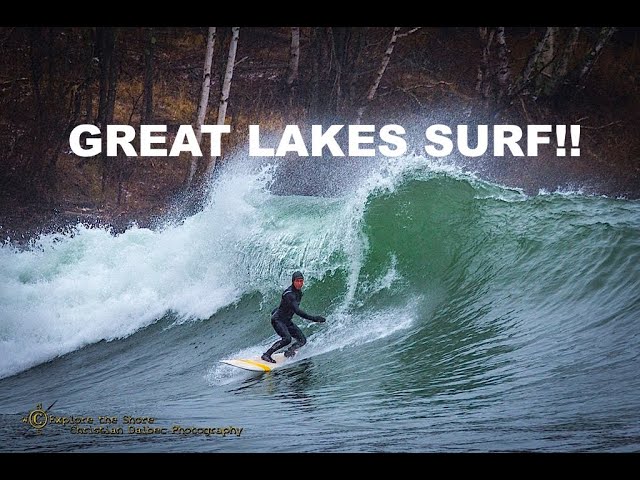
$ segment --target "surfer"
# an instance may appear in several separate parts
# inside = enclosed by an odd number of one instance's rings
[[[277,362],[270,356],[281,348],[287,346],[294,337],[295,341],[285,352],[285,357],[293,357],[299,349],[306,343],[306,339],[303,333],[298,326],[293,323],[292,318],[294,313],[305,319],[316,322],[326,322],[325,318],[318,315],[310,315],[300,309],[299,305],[303,294],[301,289],[304,283],[304,279],[303,274],[299,271],[295,271],[292,276],[292,283],[282,294],[280,305],[272,311],[271,318],[271,323],[276,332],[281,338],[277,341],[261,356],[262,360],[273,363]]]

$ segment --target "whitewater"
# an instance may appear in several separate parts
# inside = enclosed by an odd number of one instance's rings
[[[578,189],[527,195],[521,190],[492,183],[452,165],[412,155],[376,162],[361,175],[344,179],[348,186],[335,196],[287,195],[273,193],[278,164],[242,164],[227,168],[212,184],[204,208],[187,218],[171,218],[154,230],[135,226],[122,233],[78,224],[64,233],[43,234],[22,248],[6,240],[0,247],[0,426],[2,451],[268,451],[275,442],[284,451],[326,452],[343,451],[637,451],[640,447],[640,325],[640,201],[585,194]],[[305,273],[303,309],[328,317],[325,325],[296,320],[309,340],[291,365],[268,374],[253,374],[219,363],[222,358],[260,353],[277,338],[267,319],[295,269]],[[45,409],[55,402],[51,410],[56,416],[114,416],[123,434],[79,434],[57,424],[38,429],[22,420],[41,403]],[[122,419],[128,415],[152,417],[170,433],[130,434]],[[174,425],[197,429],[242,427],[242,435],[171,434]]]

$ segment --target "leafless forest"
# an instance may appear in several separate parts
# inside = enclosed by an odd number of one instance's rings
[[[468,122],[582,124],[581,158],[523,160],[483,158],[477,163],[487,176],[518,186],[555,186],[568,180],[589,183],[602,193],[640,197],[639,56],[637,29],[606,27],[415,27],[1,27],[0,40],[3,56],[0,72],[0,139],[3,167],[0,176],[0,215],[3,232],[26,231],[57,217],[59,222],[87,218],[116,222],[134,219],[144,224],[152,215],[161,214],[172,197],[195,188],[245,140],[247,125],[258,123],[264,128],[276,130],[287,124],[386,123],[424,119],[425,125],[435,112],[460,116],[463,111]],[[167,124],[170,135],[181,124],[193,124],[199,141],[201,124],[231,124],[232,132],[225,140],[222,158],[192,158],[185,153],[178,158],[76,157],[69,152],[69,132],[78,124]]]

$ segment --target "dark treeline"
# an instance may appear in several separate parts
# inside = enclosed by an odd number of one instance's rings
[[[249,123],[274,124],[319,121],[337,123],[369,122],[396,108],[420,112],[458,100],[484,109],[490,119],[511,112],[532,123],[542,104],[563,109],[571,98],[583,91],[604,50],[612,43],[632,50],[627,67],[634,76],[636,31],[612,28],[550,27],[527,28],[291,27],[272,28],[240,27],[198,28],[53,27],[13,28],[0,28],[0,44],[4,56],[1,69],[0,132],[4,165],[0,188],[43,201],[55,202],[61,177],[67,174],[59,159],[69,157],[68,140],[71,129],[82,122],[102,126],[118,122],[133,125],[156,123],[171,125],[198,123],[198,113],[205,123],[229,123],[235,128]],[[123,185],[136,169],[136,163],[127,157],[109,158],[73,159],[75,169],[91,164],[104,202],[110,194],[118,204],[122,201]],[[186,159],[180,174],[181,188],[188,188],[193,177],[200,178],[215,164],[206,158],[200,164]]]

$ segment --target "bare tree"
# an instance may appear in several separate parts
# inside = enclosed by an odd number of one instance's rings
[[[300,46],[300,27],[291,27],[291,39],[290,56],[288,72],[286,83],[289,90],[290,98],[290,102],[293,95],[294,84],[297,81],[299,68]]]
[[[507,47],[504,27],[497,27],[496,32],[496,37],[498,61],[497,79],[498,87],[498,100],[500,100],[508,95],[508,92],[511,87],[511,76],[509,64],[508,48]]]
[[[226,113],[235,63],[240,27],[232,27],[232,38],[230,44],[224,80],[223,82],[219,106],[217,124],[222,126],[225,122]]]
[[[54,200],[57,186],[57,168],[58,158],[73,128],[82,114],[85,92],[92,79],[91,58],[87,52],[93,53],[85,47],[83,31],[54,27],[35,27],[24,30],[27,49],[25,59],[30,67],[30,75],[23,80],[30,80],[31,92],[25,97],[34,102],[29,111],[29,134],[23,137],[28,143],[19,154],[22,158],[20,171],[30,196],[36,197],[42,194],[41,200],[50,201]],[[70,66],[72,60],[62,62],[58,60],[63,53],[72,52],[73,59],[81,64],[87,62],[84,69]],[[15,146],[15,141],[6,150],[10,156]],[[82,47],[78,47],[78,43],[82,43]]]
[[[229,51],[224,79],[222,88],[218,113],[217,125],[224,125],[225,123],[226,114],[234,69],[239,35],[240,27],[232,27],[232,38],[230,42]],[[207,170],[207,174],[210,175],[215,169],[216,161],[216,157],[212,157],[211,161]]]
[[[153,64],[155,40],[153,28],[149,26],[146,30],[145,46],[144,51],[145,70],[144,81],[144,94],[142,122],[144,124],[148,124],[152,122],[153,112]]]
[[[574,27],[569,34],[567,39],[562,47],[560,47],[561,40],[557,34],[556,39],[558,44],[555,55],[547,60],[553,68],[544,69],[543,73],[546,80],[544,87],[537,90],[537,94],[542,93],[548,95],[562,94],[563,87],[568,86],[572,83],[570,79],[570,65],[574,60],[575,52],[580,31],[580,27]]]
[[[357,115],[357,119],[356,123],[360,124],[362,117],[367,106],[374,98],[383,75],[388,65],[396,43],[401,27],[394,27],[393,31],[386,50],[382,58],[380,66],[377,71],[372,84],[368,91],[365,103],[358,108]]]
[[[99,86],[99,105],[97,117],[100,126],[103,127],[112,121],[114,108],[117,78],[117,60],[115,56],[116,33],[115,28],[109,27],[98,27],[97,31],[98,55],[100,71]]]
[[[542,53],[541,59],[542,65],[541,73],[547,76],[551,76],[553,69],[551,65],[555,58],[556,52],[556,47],[559,28],[557,27],[548,27],[548,31],[549,33],[547,43],[547,47]]]
[[[357,83],[358,75],[358,65],[363,51],[366,27],[356,27],[352,35],[353,39],[351,49],[350,47],[351,57],[350,64],[347,70],[347,79],[348,95],[351,102],[354,102],[356,98]]]
[[[581,66],[579,66],[578,71],[577,83],[582,84],[590,72],[599,56],[602,49],[617,29],[616,27],[603,27],[600,32],[596,43],[583,61]]]
[[[491,56],[491,47],[495,31],[486,27],[479,27],[479,32],[483,47],[482,52],[481,61],[478,67],[476,90],[482,93],[484,98],[488,98],[491,90],[491,64],[490,60]]]
[[[93,119],[93,91],[92,87],[97,69],[98,64],[96,38],[95,28],[89,28],[87,34],[88,46],[87,53],[88,57],[86,61],[86,77],[87,85],[85,99],[85,123],[92,123]]]
[[[382,78],[388,65],[396,43],[399,38],[407,36],[419,30],[422,27],[416,27],[404,33],[399,33],[402,27],[394,27],[393,31],[380,65],[377,71],[372,84],[368,91],[364,104],[359,107],[357,111],[357,118],[356,123],[360,124],[363,115],[367,107],[374,98]]]
[[[98,103],[97,122],[100,126],[104,126],[106,114],[106,109],[108,82],[108,66],[111,57],[109,48],[107,48],[107,40],[106,38],[109,28],[105,27],[97,27],[96,31],[97,55],[99,67],[99,94]]]
[[[546,66],[541,59],[545,58],[549,58],[549,56],[546,52],[551,48],[551,39],[554,33],[554,27],[547,27],[543,36],[531,53],[524,69],[518,79],[513,85],[509,94],[512,95],[518,95],[528,88],[534,78],[538,76]]]
[[[553,94],[557,78],[557,69],[559,58],[559,53],[563,50],[560,42],[559,27],[547,27],[546,44],[541,53],[539,64],[536,68],[538,72],[534,79],[532,92],[537,96],[543,95],[544,96]]]
[[[356,83],[358,75],[358,64],[364,44],[364,27],[332,27],[330,31],[331,56],[334,69],[334,75],[329,78],[332,86],[330,102],[337,112],[346,109],[350,112],[355,103],[360,104],[356,94]],[[398,34],[398,39],[405,34]]]
[[[357,96],[358,63],[365,45],[364,36],[365,29],[361,27],[339,27],[313,27],[310,33],[309,50],[310,74],[308,96],[309,114],[315,118],[323,118],[334,117],[345,111],[351,112],[354,104],[360,105],[362,103]]]
[[[332,80],[334,72],[334,60],[330,43],[330,29],[326,27],[312,27],[311,31],[310,44],[311,74],[309,101],[309,110],[312,117],[322,117],[331,110],[332,103],[330,100],[334,83]]]
[[[331,57],[330,67],[332,68],[331,85],[331,94],[329,98],[330,103],[334,112],[338,112],[345,103],[345,88],[343,88],[344,77],[343,72],[348,71],[348,50],[351,34],[352,27],[328,27],[327,31],[331,50]]]
[[[195,125],[195,133],[198,143],[201,143],[202,133],[201,128],[206,116],[209,99],[211,83],[211,78],[212,60],[216,35],[216,27],[209,27],[207,37],[207,44],[204,63],[200,101],[199,101]],[[187,181],[187,187],[191,186],[198,164],[198,157],[192,156]]]
[[[557,63],[557,67],[554,76],[561,78],[565,77],[569,71],[569,64],[575,52],[580,31],[580,27],[574,27],[571,32],[570,36],[563,49],[562,53],[561,53]]]
[[[41,118],[45,111],[43,104],[43,97],[41,91],[41,81],[43,74],[41,66],[43,62],[42,57],[43,57],[41,48],[42,40],[41,27],[36,27],[29,30],[29,49],[31,64],[31,79],[33,91],[34,104],[33,107],[40,124],[41,122]]]
[[[557,27],[547,27],[542,38],[536,45],[532,52],[526,65],[518,79],[510,90],[511,98],[526,92],[537,97],[541,96],[548,97],[566,95],[572,93],[566,89],[580,86],[593,67],[603,48],[615,31],[615,27],[602,27],[596,42],[584,58],[578,62],[574,60],[578,39],[581,30],[579,26],[563,32]]]
[[[119,69],[119,58],[116,54],[115,48],[116,36],[116,32],[114,28],[111,41],[112,43],[111,59],[109,65],[109,85],[107,93],[107,101],[106,124],[113,123],[116,98]]]
[[[118,64],[115,50],[117,33],[115,28],[111,27],[98,27],[96,32],[98,48],[99,70],[100,68],[99,83],[99,104],[97,120],[101,128],[113,122],[115,104],[118,73]],[[109,165],[106,158],[106,149],[103,144],[102,163],[102,176],[101,189],[104,194],[105,190]],[[103,143],[106,141],[103,136]]]

